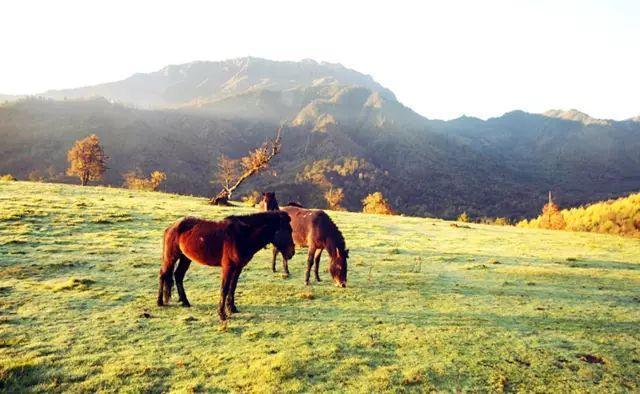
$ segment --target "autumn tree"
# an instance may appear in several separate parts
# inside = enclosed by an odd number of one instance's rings
[[[344,192],[342,188],[331,188],[326,192],[324,193],[324,197],[328,205],[328,208],[332,210],[344,210],[341,204],[344,198]]]
[[[563,229],[565,225],[564,217],[560,211],[559,206],[553,202],[551,192],[549,192],[549,198],[548,203],[544,205],[540,218],[539,227],[547,229]]]
[[[223,155],[218,160],[218,170],[215,175],[214,182],[220,184],[222,189],[217,195],[210,200],[210,204],[222,205],[226,204],[231,197],[234,191],[245,181],[252,176],[268,168],[270,161],[281,151],[281,133],[282,127],[279,127],[274,138],[267,141],[260,147],[252,151],[246,156],[239,159],[231,159]]]
[[[386,200],[381,192],[376,192],[368,195],[362,200],[363,206],[363,212],[366,213],[384,214],[391,215],[395,213],[391,207],[390,203]]]
[[[67,170],[67,175],[72,176],[79,176],[82,186],[87,185],[89,181],[93,181],[101,179],[107,168],[106,163],[109,158],[105,153],[100,143],[99,139],[96,135],[92,135],[84,139],[76,141],[74,145],[68,152],[67,158],[70,166]]]

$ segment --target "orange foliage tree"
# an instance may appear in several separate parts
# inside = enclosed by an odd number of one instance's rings
[[[82,186],[87,185],[89,181],[93,181],[101,179],[107,168],[106,163],[109,158],[105,153],[100,143],[99,139],[96,135],[92,135],[84,139],[76,141],[74,145],[68,152],[67,158],[70,166],[67,170],[67,175],[72,176],[79,176]]]
[[[547,229],[555,229],[557,230],[565,228],[565,222],[562,214],[558,205],[553,202],[551,192],[549,192],[549,199],[548,203],[544,205],[540,218],[539,227]]]

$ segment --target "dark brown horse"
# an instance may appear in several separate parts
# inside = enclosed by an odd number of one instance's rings
[[[265,211],[275,211],[279,210],[279,206],[275,195],[275,192],[264,192],[263,194],[263,198],[260,204],[260,208]]]
[[[318,271],[322,251],[326,249],[330,257],[329,271],[336,286],[346,287],[347,275],[347,261],[349,252],[345,245],[344,237],[338,228],[328,215],[323,210],[313,210],[292,206],[285,206],[280,210],[288,213],[291,218],[291,225],[293,229],[293,239],[296,246],[308,246],[307,266],[305,276],[305,284],[309,285],[309,280],[311,268],[315,263],[314,272],[316,281],[321,281]],[[276,271],[276,259],[279,249],[276,244],[273,251],[272,270]],[[283,268],[286,274],[289,275],[287,261],[288,259],[283,252]]]
[[[289,215],[285,212],[277,211],[241,216],[230,216],[221,221],[210,221],[189,217],[181,219],[165,230],[164,238],[163,261],[160,271],[157,303],[160,307],[170,301],[174,275],[180,301],[184,307],[190,306],[183,285],[183,280],[192,260],[204,265],[221,267],[221,296],[218,308],[218,313],[221,320],[226,320],[227,316],[226,308],[230,314],[237,312],[234,300],[237,281],[244,266],[251,260],[255,253],[270,243],[284,251],[283,255],[289,259],[295,254]],[[176,260],[178,264],[174,271]]]

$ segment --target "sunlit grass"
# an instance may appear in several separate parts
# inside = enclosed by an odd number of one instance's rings
[[[330,283],[324,258],[321,264],[323,282],[307,289],[303,284],[304,250],[299,250],[290,265],[290,279],[270,273],[270,249],[259,253],[242,274],[237,295],[238,313],[222,328],[213,309],[218,300],[219,270],[193,265],[184,282],[193,308],[154,306],[164,227],[181,216],[192,215],[215,219],[234,213],[254,212],[246,207],[218,208],[207,205],[205,199],[116,189],[0,181],[0,391],[210,391],[422,391],[432,389],[451,391],[640,391],[640,240],[605,235],[546,231],[470,224],[470,228],[454,228],[446,221],[337,212],[331,214],[344,233],[351,252],[348,288],[336,289]]]

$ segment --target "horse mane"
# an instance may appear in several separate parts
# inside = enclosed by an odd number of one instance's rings
[[[295,207],[304,208],[304,206],[300,203],[296,201],[289,201],[286,206],[291,206]]]
[[[324,218],[326,226],[327,226],[329,231],[335,236],[335,240],[334,238],[335,245],[340,251],[344,251],[346,247],[344,237],[342,233],[338,227],[333,221],[330,216],[323,211],[319,211],[322,218]]]

